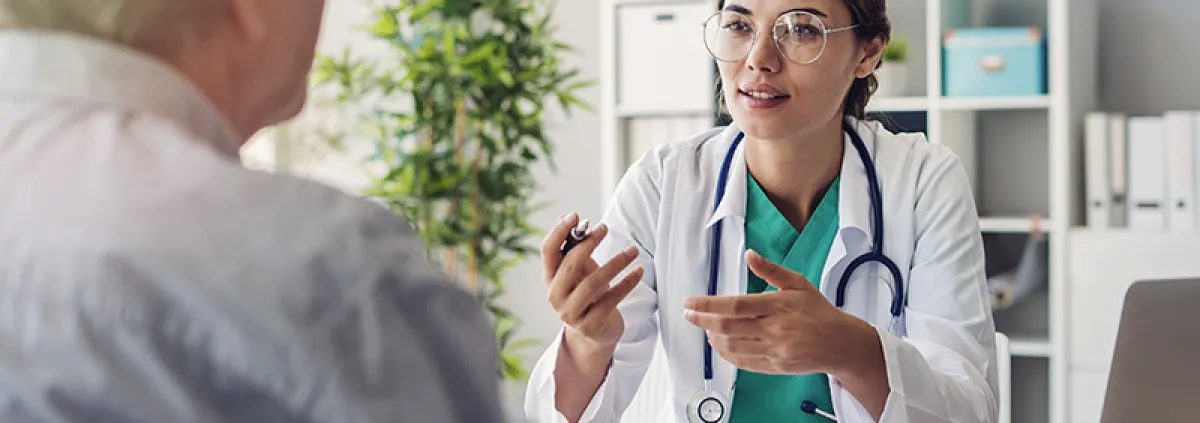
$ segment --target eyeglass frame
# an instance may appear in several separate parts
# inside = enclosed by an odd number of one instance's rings
[[[857,28],[861,24],[856,24],[835,28],[827,28],[821,17],[809,12],[801,10],[796,10],[780,15],[771,27],[772,43],[781,56],[791,62],[804,66],[814,63],[822,57],[828,43],[829,35]],[[781,20],[787,15],[808,15],[821,24],[823,35],[821,51],[811,60],[803,63],[789,57],[779,45],[779,40],[775,32]],[[762,33],[755,28],[753,37],[750,43],[751,47],[740,57],[736,59],[724,60],[717,57],[710,46],[705,33],[701,34],[706,49],[714,60],[728,63],[743,60],[754,50],[758,35]],[[701,22],[702,31],[707,29],[707,24],[715,17],[723,13],[734,13],[747,17],[745,13],[727,10],[718,10]],[[748,19],[750,24],[756,26],[752,20]]]

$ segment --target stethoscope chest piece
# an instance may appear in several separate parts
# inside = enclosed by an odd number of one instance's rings
[[[688,406],[688,421],[691,423],[721,423],[726,421],[728,415],[727,402],[722,394],[709,390],[700,390],[690,398]]]

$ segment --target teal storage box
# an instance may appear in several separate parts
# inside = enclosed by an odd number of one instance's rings
[[[1046,40],[1041,30],[1035,27],[995,27],[991,28],[961,28],[948,31],[944,41],[943,94],[948,97],[1016,96],[1038,95],[1046,94]]]

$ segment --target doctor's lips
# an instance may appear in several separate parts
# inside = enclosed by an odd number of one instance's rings
[[[779,105],[786,101],[791,97],[779,89],[768,84],[760,83],[744,84],[739,87],[739,97],[745,102],[746,106],[753,109],[774,107]]]

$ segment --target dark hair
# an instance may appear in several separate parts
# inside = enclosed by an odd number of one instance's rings
[[[886,44],[890,39],[891,33],[891,25],[887,15],[885,0],[843,0],[844,5],[849,9],[853,24],[858,24],[854,31],[859,42],[867,42],[881,36]],[[872,74],[864,78],[858,78],[852,84],[844,100],[844,113],[864,120],[867,103],[878,87],[876,75]],[[876,64],[877,69],[882,62]]]
[[[886,44],[891,38],[891,27],[886,8],[886,0],[841,0],[851,14],[852,24],[858,25],[854,30],[857,39],[861,42],[867,42],[881,36]],[[844,99],[843,106],[843,114],[865,120],[867,102],[879,86],[875,75],[871,74],[866,77],[857,79],[853,82]],[[717,10],[724,8],[725,0],[717,0]],[[723,103],[723,97],[718,89],[717,94],[719,102]],[[723,112],[724,105],[719,105]],[[718,88],[721,81],[717,80]],[[876,67],[881,64],[882,59]]]

